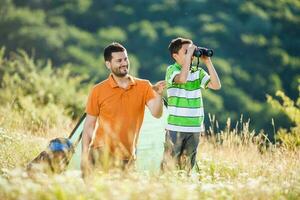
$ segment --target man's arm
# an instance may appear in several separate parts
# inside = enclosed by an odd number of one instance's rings
[[[187,49],[187,52],[185,58],[184,57],[184,62],[182,67],[181,72],[174,77],[174,82],[176,83],[183,84],[187,82],[187,78],[189,73],[190,65],[192,61],[192,57],[196,46],[192,44],[191,43]]]
[[[221,84],[217,73],[211,61],[210,57],[202,56],[201,58],[205,65],[207,66],[209,75],[210,75],[210,82],[208,84],[208,88],[216,90],[219,90],[221,88]]]
[[[91,142],[94,130],[96,125],[97,117],[87,114],[86,117],[83,130],[82,142],[82,146],[81,165],[81,169],[84,176],[89,172],[89,161],[88,154],[89,146]]]
[[[165,81],[160,81],[153,85],[152,88],[155,92],[155,97],[151,99],[147,102],[147,105],[153,117],[154,116],[156,118],[160,118],[162,115],[163,111],[163,107],[162,94],[165,87]]]

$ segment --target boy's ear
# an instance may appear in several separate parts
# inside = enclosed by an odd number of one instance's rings
[[[177,53],[173,53],[172,55],[173,59],[177,60],[178,56],[178,54]]]

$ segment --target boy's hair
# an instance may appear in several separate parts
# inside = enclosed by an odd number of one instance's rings
[[[106,47],[105,46],[104,53],[104,60],[107,61],[111,61],[112,57],[112,53],[115,52],[122,52],[126,51],[125,47],[120,44],[121,43],[114,42],[110,44]]]
[[[173,54],[175,53],[179,53],[178,52],[181,48],[183,44],[192,44],[192,40],[184,38],[179,37],[174,39],[170,42],[170,43],[168,48],[171,56],[173,59]]]

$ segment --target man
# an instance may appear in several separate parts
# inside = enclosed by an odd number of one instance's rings
[[[204,131],[203,121],[204,119],[204,113],[202,100],[201,89],[210,88],[216,90],[220,89],[221,87],[220,81],[210,58],[203,55],[201,57],[202,62],[206,65],[209,75],[201,68],[198,69],[191,65],[196,47],[191,40],[183,38],[177,38],[172,40],[169,46],[169,49],[171,56],[175,61],[175,63],[167,68],[166,77],[167,86],[168,106],[169,115],[166,130],[165,152],[161,167],[163,170],[177,166],[181,169],[189,171],[194,167],[200,133]]]
[[[161,81],[157,83],[152,87],[149,81],[133,77],[129,75],[129,61],[126,50],[120,43],[112,43],[105,48],[104,53],[104,57],[106,66],[111,72],[107,79],[100,83],[94,86],[89,96],[86,108],[87,115],[83,130],[82,151],[81,167],[84,176],[90,172],[92,166],[98,166],[103,170],[107,170],[112,167],[116,167],[126,168],[130,166],[135,159],[136,147],[140,130],[144,115],[145,106],[147,106],[154,117],[160,118],[163,112],[162,93],[165,86],[165,82]],[[96,131],[93,135],[97,120],[98,120],[98,126]]]

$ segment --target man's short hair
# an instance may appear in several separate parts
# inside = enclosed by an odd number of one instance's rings
[[[178,53],[181,48],[183,44],[191,44],[193,43],[192,40],[184,38],[179,37],[174,39],[170,42],[170,43],[168,48],[171,56],[173,59],[173,54],[176,53]]]
[[[122,52],[126,51],[125,47],[120,44],[121,43],[114,42],[110,44],[106,47],[105,46],[104,53],[104,60],[107,61],[111,61],[112,57],[112,53],[115,52]]]

